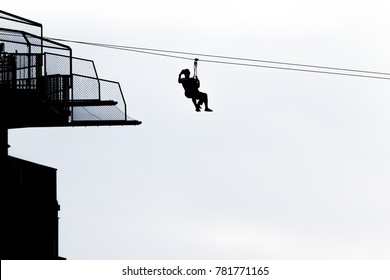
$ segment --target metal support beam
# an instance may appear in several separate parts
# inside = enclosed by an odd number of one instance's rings
[[[0,131],[0,151],[2,162],[8,155],[8,147],[9,149],[8,140],[8,129],[6,128],[1,128]]]

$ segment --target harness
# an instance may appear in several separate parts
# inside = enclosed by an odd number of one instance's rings
[[[194,61],[194,78],[197,78],[197,68],[199,59],[197,58],[195,58]]]

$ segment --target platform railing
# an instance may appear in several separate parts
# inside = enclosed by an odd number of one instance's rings
[[[93,61],[84,59],[74,58],[70,61],[70,57],[51,53],[37,54],[3,53],[0,59],[0,84],[5,85],[19,92],[26,92],[26,94],[36,94],[57,106],[69,112],[70,122],[85,121],[128,121],[127,110],[125,100],[119,83],[112,81],[98,78],[96,68]]]

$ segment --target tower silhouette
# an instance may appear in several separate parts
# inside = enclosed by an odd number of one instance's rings
[[[57,200],[56,179],[56,169],[13,157],[8,155],[8,130],[32,127],[55,127],[139,125],[140,121],[130,118],[127,114],[127,106],[119,83],[99,78],[93,61],[74,57],[69,46],[44,38],[42,24],[4,11],[0,11],[0,121],[0,141],[1,173],[0,177],[1,207],[1,259],[63,259],[58,253],[58,212],[60,208]]]

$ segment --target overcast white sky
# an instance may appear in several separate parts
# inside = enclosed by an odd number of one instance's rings
[[[390,81],[221,65],[200,62],[198,70],[202,91],[208,92],[212,113],[196,113],[176,79],[181,69],[193,67],[189,61],[75,45],[71,45],[75,56],[94,59],[100,77],[120,81],[131,116],[144,122],[138,127],[60,128],[11,130],[10,135],[10,155],[58,168],[58,198],[60,205],[60,254],[69,259],[390,259],[390,189]],[[384,0],[357,1],[343,0],[309,1],[302,0],[180,1],[175,0],[105,1],[40,1],[22,0],[4,2],[1,9],[43,23],[45,36],[77,40],[300,63],[390,72],[389,3]]]

